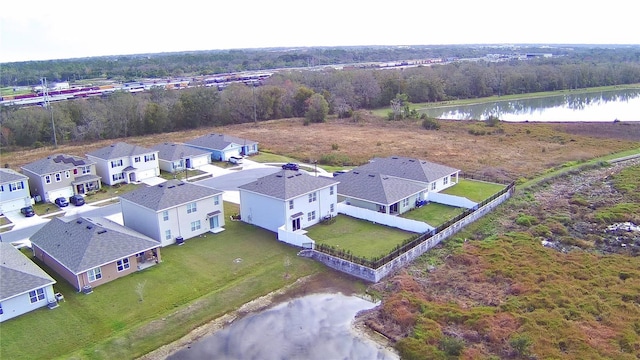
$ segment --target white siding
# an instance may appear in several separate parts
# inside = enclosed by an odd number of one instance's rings
[[[245,191],[240,189],[240,213],[242,221],[264,228],[273,232],[277,232],[279,227],[290,221],[285,218],[285,206],[289,205],[280,200]]]
[[[53,289],[53,285],[50,285],[43,288],[44,292],[44,299],[33,303],[30,300],[29,292],[4,300],[1,303],[3,313],[0,317],[0,322],[19,316],[26,313],[48,305],[49,301],[56,301]]]

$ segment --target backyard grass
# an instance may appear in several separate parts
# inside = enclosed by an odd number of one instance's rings
[[[414,209],[401,215],[401,216],[405,218],[424,222],[433,227],[437,227],[442,224],[460,214],[466,209],[460,208],[432,202],[419,208]]]
[[[323,224],[318,224],[308,229],[307,237],[308,236],[319,244],[324,244],[334,246],[339,249],[348,250],[354,255],[366,258],[372,258],[386,255],[398,245],[415,234],[410,232],[358,219],[344,215],[338,215],[333,223],[327,225]]]
[[[196,327],[237,308],[251,300],[283,287],[304,276],[326,270],[322,265],[312,260],[296,256],[297,249],[277,242],[273,233],[244,223],[228,221],[223,232],[187,240],[183,246],[171,246],[161,249],[162,262],[158,265],[98,287],[89,295],[79,293],[45,266],[36,262],[57,280],[54,291],[63,293],[66,300],[55,310],[44,308],[0,324],[2,343],[0,349],[0,359],[82,358],[100,359],[123,358],[135,358],[183,336]],[[238,205],[225,203],[225,212],[229,214],[238,212]]]
[[[499,192],[507,186],[504,185],[480,181],[465,179],[459,179],[459,182],[455,185],[444,190],[440,193],[465,197],[475,202],[480,202]]]

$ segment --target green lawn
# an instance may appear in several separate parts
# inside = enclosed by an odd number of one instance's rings
[[[455,185],[444,190],[440,193],[465,197],[475,202],[480,202],[490,197],[506,187],[505,185],[467,179],[459,179],[459,182]]]
[[[328,225],[318,224],[308,229],[307,236],[320,244],[325,244],[334,246],[340,249],[349,250],[354,255],[366,258],[372,258],[386,255],[398,245],[415,234],[413,233],[359,219],[344,215],[338,215],[333,223]]]
[[[405,218],[424,222],[435,228],[449,220],[462,213],[465,209],[432,202],[428,204],[400,215]]]
[[[77,292],[45,266],[42,267],[59,282],[54,286],[55,291],[63,293],[66,301],[54,310],[44,308],[0,324],[1,342],[0,359],[85,358],[98,359],[135,358],[183,336],[196,327],[237,308],[244,303],[294,282],[298,278],[325,270],[324,266],[312,260],[296,256],[298,250],[276,241],[275,234],[244,223],[227,221],[224,232],[187,240],[183,246],[171,246],[161,249],[162,262],[158,265],[95,288],[93,294],[85,295]],[[229,214],[238,212],[238,205],[225,203],[225,212]]]

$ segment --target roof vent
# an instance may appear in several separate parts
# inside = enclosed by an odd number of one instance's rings
[[[165,186],[163,184],[159,184],[158,187],[161,188]]]
[[[371,177],[375,177],[375,175],[374,174],[370,174],[367,176]]]
[[[87,225],[86,229],[87,227],[87,229],[91,229],[94,227],[91,225]]]
[[[78,219],[76,222],[77,224],[81,224],[83,222],[82,219]]]
[[[351,173],[358,174],[360,173],[358,171],[354,171]]]
[[[180,182],[182,183],[177,184],[177,186],[182,186],[186,183]]]
[[[300,176],[303,174],[299,173],[296,173],[295,177],[296,176]]]
[[[277,173],[276,177],[282,178],[283,176],[284,175],[278,174]]]
[[[171,185],[167,187],[170,188],[168,189],[175,188],[175,185]]]
[[[394,156],[392,157],[390,158],[392,159],[398,159],[398,157]]]
[[[99,234],[103,234],[107,232],[108,231],[103,229],[101,230],[100,230],[96,233]]]

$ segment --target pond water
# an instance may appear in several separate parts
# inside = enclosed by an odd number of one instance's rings
[[[252,314],[238,320],[221,330],[202,338],[188,348],[184,348],[167,358],[174,360],[219,359],[258,359],[262,360],[279,359],[303,359],[307,360],[346,359],[386,360],[399,359],[398,355],[370,339],[354,331],[352,324],[356,314],[360,311],[373,308],[378,304],[353,296],[339,294],[321,293],[304,296],[290,300],[258,313]]]
[[[421,113],[425,113],[430,117],[442,119],[469,120],[486,120],[490,115],[497,116],[501,121],[518,122],[611,122],[615,120],[624,121],[640,121],[640,89],[620,90],[583,93],[575,92],[559,95],[528,99],[499,101],[462,106],[443,107],[419,110]]]

